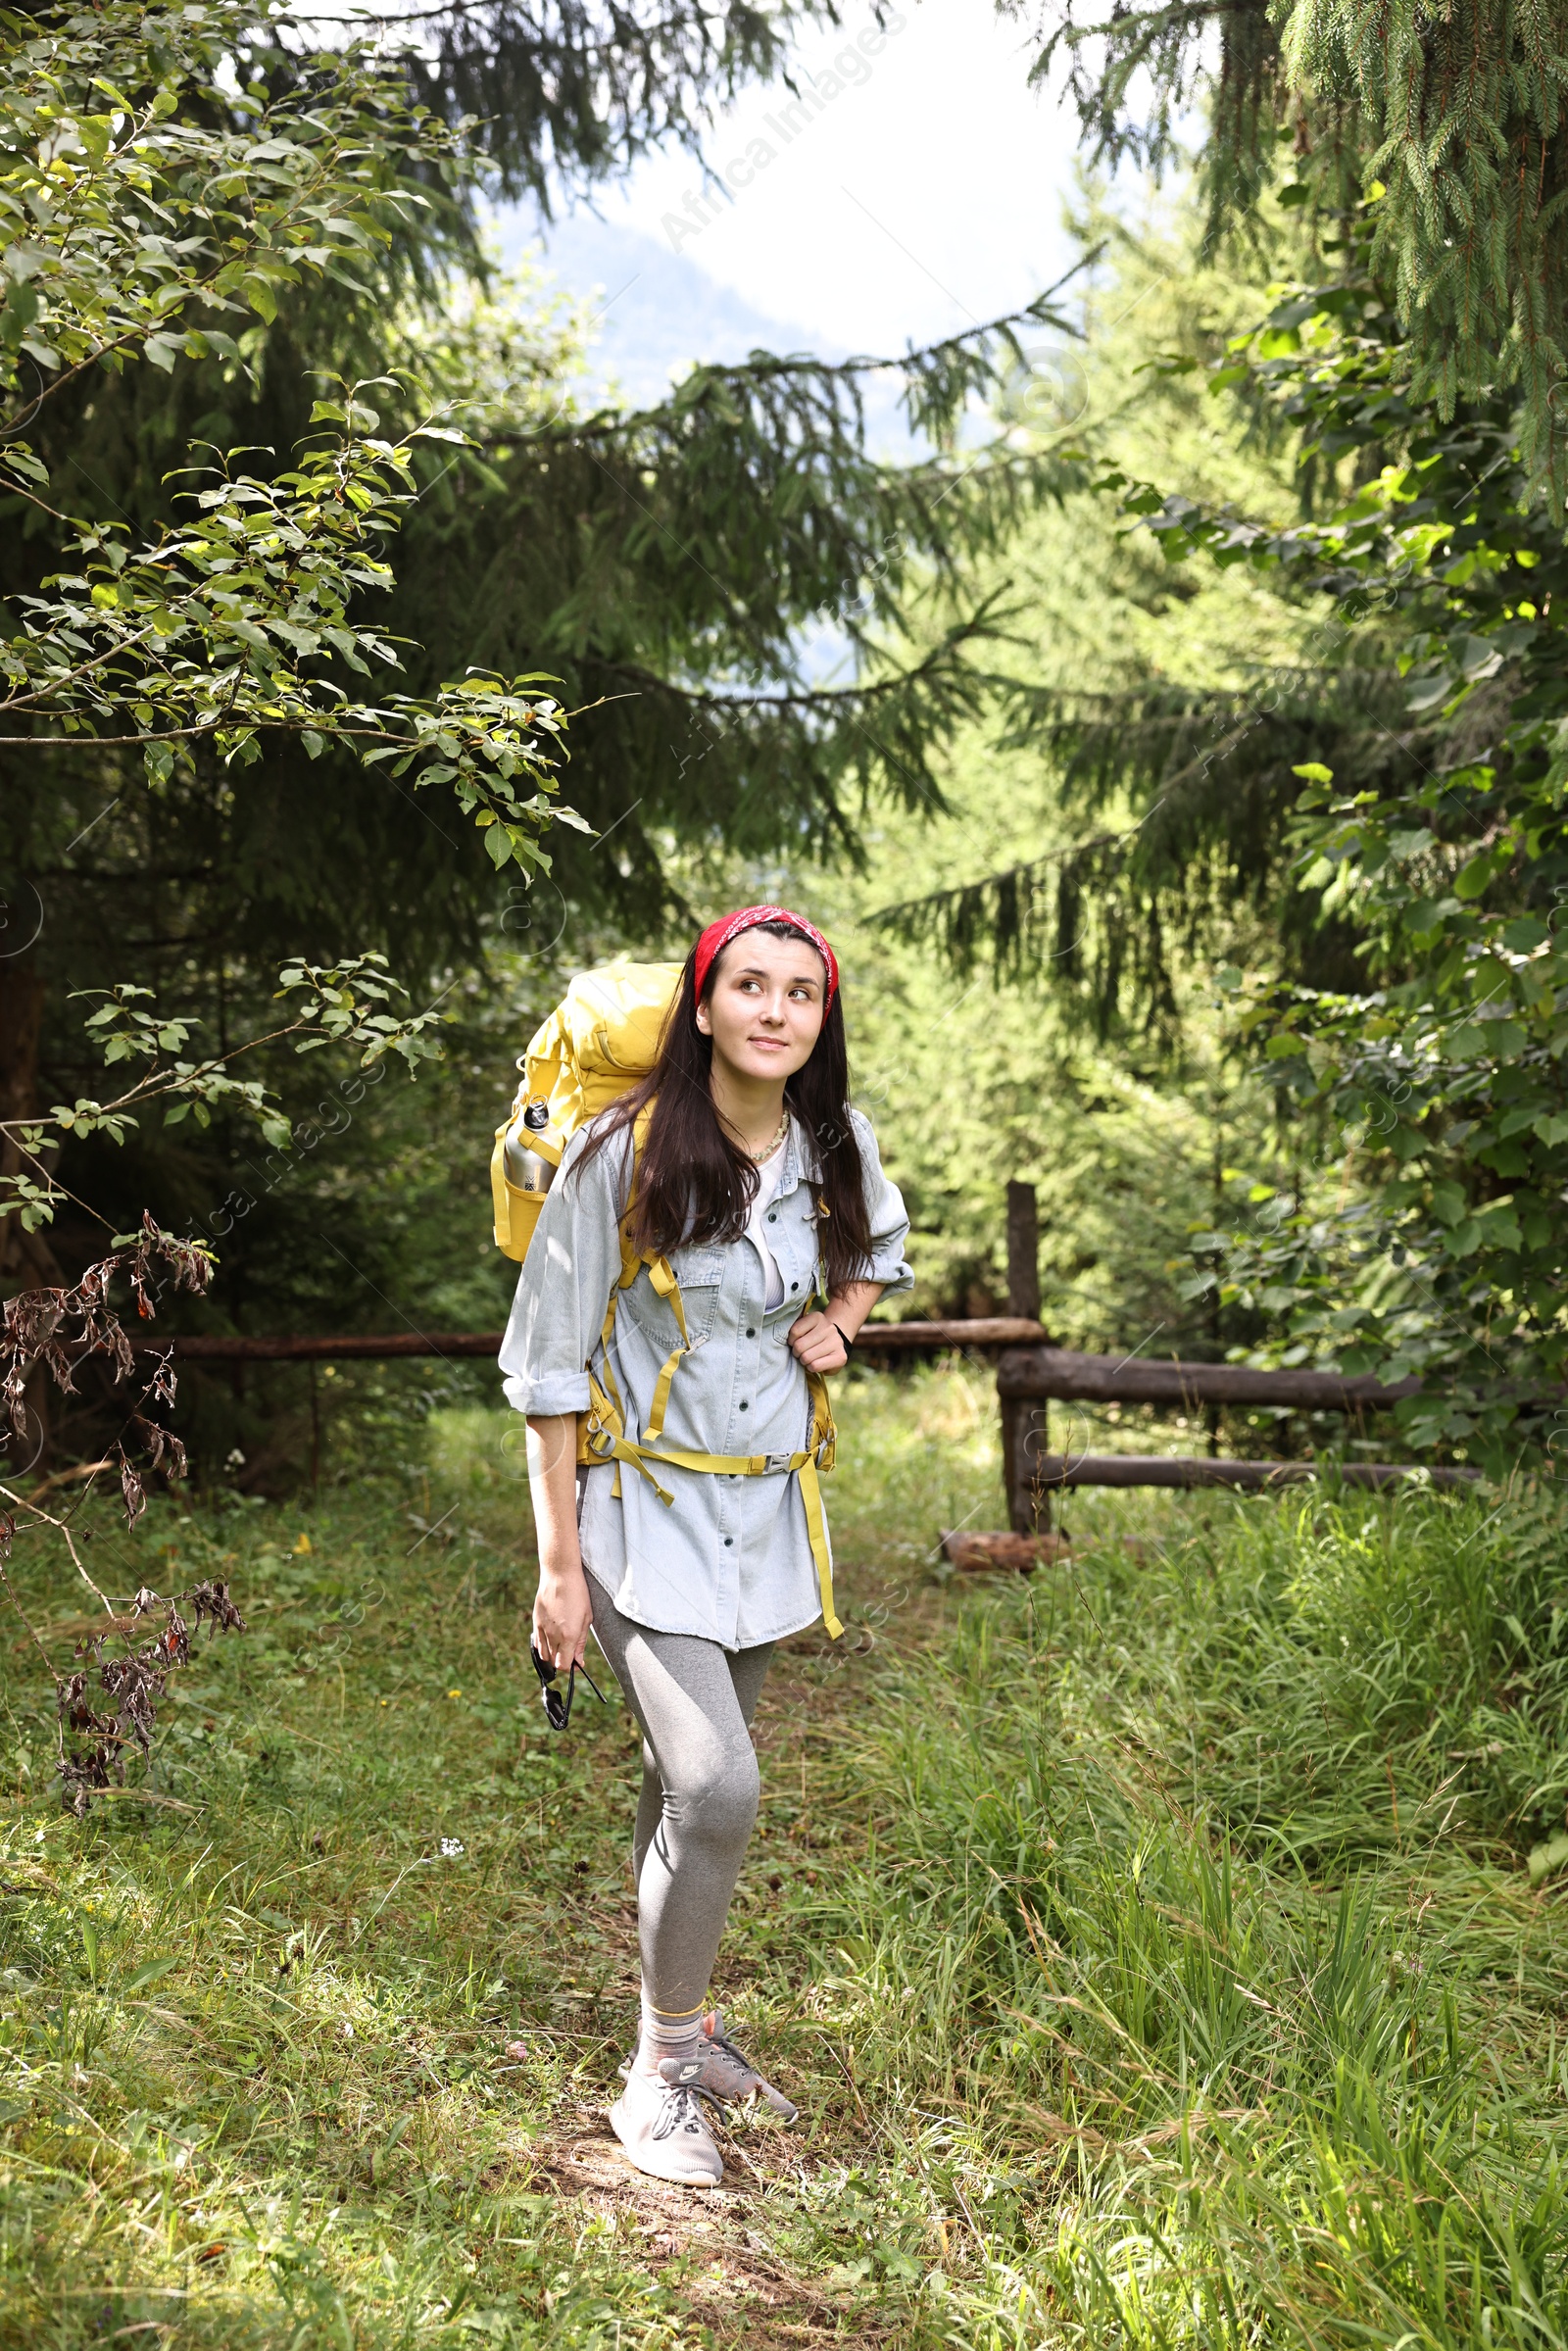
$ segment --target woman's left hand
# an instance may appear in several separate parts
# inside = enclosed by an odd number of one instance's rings
[[[842,1330],[832,1317],[819,1310],[811,1309],[802,1314],[789,1331],[789,1347],[807,1369],[825,1374],[841,1370],[849,1360],[849,1352]]]

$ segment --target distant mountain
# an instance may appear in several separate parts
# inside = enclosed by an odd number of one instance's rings
[[[829,360],[846,356],[803,327],[765,316],[700,269],[694,260],[634,229],[618,226],[583,212],[542,227],[533,216],[514,209],[496,214],[492,224],[509,267],[519,261],[531,246],[543,245],[543,266],[565,288],[578,295],[600,289],[594,307],[605,306],[595,325],[590,367],[596,379],[612,376],[636,405],[658,400],[692,361],[743,360],[754,347],[780,353],[812,350]]]

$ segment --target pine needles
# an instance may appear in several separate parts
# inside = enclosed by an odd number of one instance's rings
[[[1036,748],[1057,769],[1061,802],[1085,817],[1126,811],[1067,848],[877,911],[872,920],[899,938],[932,941],[959,971],[990,960],[999,978],[1046,977],[1101,1039],[1129,1022],[1174,1029],[1177,1017],[1176,970],[1185,961],[1227,950],[1250,925],[1279,941],[1295,973],[1337,974],[1341,986],[1360,977],[1348,927],[1325,922],[1294,886],[1289,818],[1301,789],[1296,765],[1333,746],[1337,771],[1373,790],[1405,788],[1420,771],[1420,741],[1405,719],[1400,682],[1392,665],[1343,663],[1333,670],[1280,669],[1240,690],[1200,691],[1157,680],[1114,694],[1071,696],[1012,681],[993,681],[1011,708],[1002,749]]]
[[[1345,0],[1298,0],[1272,10],[1254,0],[1194,0],[1192,5],[1116,8],[1104,21],[1080,23],[1065,0],[1034,70],[1041,81],[1062,58],[1087,142],[1097,160],[1131,158],[1157,168],[1176,152],[1176,122],[1200,95],[1210,99],[1210,126],[1200,162],[1212,231],[1257,232],[1254,213],[1283,141],[1328,216],[1342,220],[1364,202],[1378,224],[1373,266],[1393,291],[1414,365],[1415,395],[1450,420],[1458,404],[1517,393],[1525,469],[1560,520],[1568,494],[1568,448],[1558,405],[1568,344],[1568,185],[1563,105],[1568,78],[1568,11],[1529,0],[1402,0],[1371,10]]]

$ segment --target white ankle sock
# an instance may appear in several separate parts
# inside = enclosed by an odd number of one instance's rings
[[[641,2001],[641,2023],[636,2065],[644,2074],[657,2075],[662,2060],[671,2057],[684,2064],[696,2058],[704,2009],[702,2005],[685,2015],[669,2015],[655,2008],[644,1991]]]

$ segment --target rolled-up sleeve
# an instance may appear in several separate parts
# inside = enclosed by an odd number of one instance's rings
[[[905,1250],[910,1225],[900,1191],[883,1170],[874,1131],[868,1118],[857,1110],[852,1113],[862,1165],[864,1190],[872,1247],[871,1266],[866,1278],[881,1284],[886,1295],[911,1291],[915,1279]]]
[[[507,1399],[520,1413],[541,1416],[573,1415],[589,1409],[588,1360],[599,1342],[611,1292],[620,1273],[616,1191],[624,1151],[618,1139],[579,1170],[587,1130],[572,1139],[546,1200],[519,1278],[499,1357]]]

